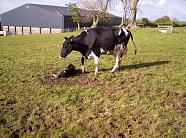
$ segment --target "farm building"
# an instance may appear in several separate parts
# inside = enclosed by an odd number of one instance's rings
[[[71,17],[75,16],[75,13],[70,12],[70,8],[66,7],[53,6],[49,5],[30,4],[26,4],[24,5],[4,13],[0,15],[1,21],[1,23],[3,30],[9,32],[10,34],[14,34],[18,35],[23,34],[47,33],[57,33],[69,31],[73,31],[77,28],[77,24],[73,22]],[[103,25],[104,23],[108,25],[118,25],[122,19],[119,17],[108,13],[106,18],[108,19],[101,22]],[[79,9],[82,16],[85,16],[91,11],[83,9]],[[90,26],[90,22],[88,23],[83,23],[82,22],[81,27],[86,27]]]

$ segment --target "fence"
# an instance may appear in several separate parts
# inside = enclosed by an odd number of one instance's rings
[[[158,25],[159,31],[159,32],[164,33],[172,33],[173,31],[173,26],[166,25],[168,26],[162,25]]]
[[[7,35],[21,35],[36,34],[45,34],[58,33],[67,32],[71,32],[76,30],[76,28],[68,28],[70,27],[62,29],[52,28],[46,28],[30,27],[25,27],[21,26],[23,27],[15,26],[4,26],[2,27],[4,32],[5,30],[7,33]]]
[[[0,31],[0,36],[6,36],[6,31]]]

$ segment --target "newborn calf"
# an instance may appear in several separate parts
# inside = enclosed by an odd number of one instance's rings
[[[55,74],[52,75],[56,78],[66,77],[70,77],[76,75],[78,74],[76,73],[80,73],[78,69],[77,71],[75,67],[73,64],[69,64],[66,70],[63,71],[59,73]]]

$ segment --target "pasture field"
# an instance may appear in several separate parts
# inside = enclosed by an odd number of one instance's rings
[[[43,35],[13,36],[0,37],[0,138],[15,137],[39,137],[37,138],[48,137],[54,138],[61,137],[67,137],[71,138],[76,137],[110,137],[114,138],[121,137],[177,137],[182,138],[186,137],[186,33],[183,28],[176,28],[172,34],[161,34],[155,29],[148,29],[148,31],[141,29],[133,31],[133,36],[138,48],[138,54],[134,55],[132,43],[129,43],[129,51],[127,57],[121,61],[121,69],[114,73],[110,72],[115,63],[115,57],[110,55],[105,55],[100,58],[100,72],[96,79],[94,73],[95,66],[93,60],[85,61],[85,65],[87,73],[64,79],[55,79],[51,77],[51,74],[64,70],[69,63],[73,63],[77,68],[81,68],[80,58],[81,56],[78,52],[73,52],[64,60],[58,59],[61,48],[60,44],[65,36],[77,35],[81,32]]]

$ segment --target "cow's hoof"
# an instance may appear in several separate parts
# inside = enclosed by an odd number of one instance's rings
[[[114,69],[111,70],[111,73],[113,73],[118,70],[119,70],[119,66],[118,68]]]
[[[117,70],[111,70],[111,73],[113,73]]]
[[[58,78],[58,75],[56,74],[52,74],[53,77]]]
[[[94,74],[94,77],[92,79],[93,81],[97,80],[98,74]]]
[[[98,76],[98,73],[94,73],[94,76]]]
[[[81,71],[84,75],[85,71],[85,70],[81,70]]]

